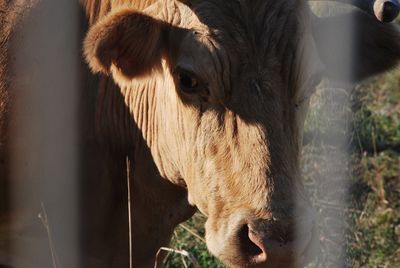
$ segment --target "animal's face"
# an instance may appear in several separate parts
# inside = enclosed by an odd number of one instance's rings
[[[146,127],[142,134],[150,148],[161,175],[177,184],[187,187],[190,202],[208,216],[206,227],[208,248],[231,267],[291,267],[306,262],[314,239],[314,226],[309,204],[300,181],[299,160],[303,122],[310,94],[318,81],[318,61],[314,60],[315,54],[312,37],[308,33],[307,9],[301,1],[211,1],[192,1],[191,6],[175,1],[160,1],[141,13],[128,9],[117,11],[99,22],[89,32],[85,46],[86,56],[93,70],[112,74],[116,82],[122,86],[131,88],[131,94],[147,92],[142,100],[151,111],[142,111]],[[142,115],[134,115],[135,121]],[[137,122],[140,129],[142,122]]]

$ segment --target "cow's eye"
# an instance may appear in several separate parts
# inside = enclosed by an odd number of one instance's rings
[[[197,88],[199,84],[199,82],[197,78],[190,74],[186,73],[180,73],[179,76],[179,81],[181,88],[190,91]]]
[[[195,93],[199,93],[202,89],[202,84],[200,80],[196,75],[189,71],[181,69],[182,68],[177,68],[175,71],[175,78],[178,85],[181,91],[182,91],[189,94]]]

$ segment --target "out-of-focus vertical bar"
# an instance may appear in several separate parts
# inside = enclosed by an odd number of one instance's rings
[[[349,149],[349,120],[351,112],[348,92],[349,85],[340,84],[336,81],[325,81],[317,90],[317,96],[312,100],[311,109],[311,115],[308,120],[314,120],[307,125],[312,127],[311,131],[316,131],[324,137],[328,137],[309,144],[303,149],[308,159],[303,159],[304,165],[303,170],[308,178],[306,182],[309,186],[314,205],[317,210],[319,231],[320,246],[316,263],[312,267],[346,267],[346,222],[345,213],[347,206],[348,195],[350,154]],[[325,51],[331,51],[333,58],[346,59],[337,67],[344,73],[350,74],[353,67],[354,53],[354,24],[350,23],[343,28],[335,30],[341,43],[346,44],[338,47],[328,42],[323,43],[328,46]],[[318,15],[325,16],[333,16],[349,12],[351,8],[347,5],[323,2],[311,2],[312,10]],[[299,233],[308,226],[300,226]],[[305,65],[304,68],[311,68]]]
[[[79,37],[79,1],[61,0],[42,0],[38,1],[22,1],[21,5],[26,5],[26,11],[21,17],[11,43],[12,55],[12,83],[10,87],[16,100],[12,108],[11,131],[11,149],[12,212],[12,263],[19,267],[54,267],[51,252],[55,254],[60,267],[77,267],[78,259],[78,183],[78,121],[77,110],[79,83],[79,62],[81,53]],[[47,224],[42,220],[47,215]],[[41,213],[42,221],[37,217]]]

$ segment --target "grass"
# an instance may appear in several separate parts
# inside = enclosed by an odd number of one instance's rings
[[[200,265],[201,267],[220,268],[226,267],[221,263],[207,251],[207,248],[204,239],[205,232],[204,229],[204,224],[206,220],[205,216],[197,212],[194,217],[193,217],[182,226],[176,228],[171,244],[172,247],[178,249],[184,249],[192,253]],[[189,267],[194,268],[194,265],[188,262],[179,254],[170,254],[165,266],[166,268],[185,267]]]
[[[353,89],[347,90],[326,86],[313,97],[311,109],[306,124],[306,134],[307,144],[303,150],[303,165],[304,181],[315,208],[317,209],[321,243],[319,256],[309,267],[380,267],[391,268],[400,267],[400,70],[396,70],[374,78]],[[187,250],[193,254],[202,267],[224,267],[221,263],[209,254],[203,241],[191,233],[204,237],[204,227],[205,217],[197,213],[194,218],[185,223],[185,228],[178,227],[171,244],[173,248]],[[171,255],[165,267],[194,267],[189,264],[185,266],[180,255]]]
[[[353,175],[353,183],[351,193],[351,206],[357,210],[348,216],[351,231],[348,236],[348,258],[350,266],[355,267],[400,267],[400,125],[400,70],[395,70],[384,75],[374,78],[360,86],[353,101],[355,110],[354,119],[354,128],[357,133],[357,144],[354,154]]]

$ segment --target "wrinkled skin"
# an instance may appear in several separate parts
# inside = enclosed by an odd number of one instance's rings
[[[128,264],[126,200],[126,190],[120,187],[125,178],[125,155],[130,158],[133,204],[133,258],[135,267],[152,267],[159,247],[167,244],[176,225],[190,217],[195,207],[208,216],[206,227],[207,245],[210,251],[230,267],[301,267],[311,259],[316,242],[313,214],[302,185],[299,164],[303,123],[308,107],[309,98],[322,75],[348,82],[355,82],[394,66],[399,56],[399,34],[393,26],[381,24],[364,14],[356,12],[352,20],[349,14],[338,18],[320,19],[313,16],[306,1],[220,1],[216,0],[179,2],[175,1],[88,1],[82,1],[90,26],[84,42],[84,53],[87,62],[93,72],[102,74],[97,89],[96,117],[88,120],[95,128],[98,141],[85,137],[83,193],[90,192],[92,200],[83,203],[84,267],[122,267]],[[348,62],[347,55],[334,55],[325,42],[344,46],[337,25],[348,25],[355,18],[354,38],[358,40],[351,69],[342,70],[342,62]],[[109,186],[90,188],[100,181]],[[96,193],[103,196],[102,200],[92,201]],[[104,210],[98,210],[98,201]]]

